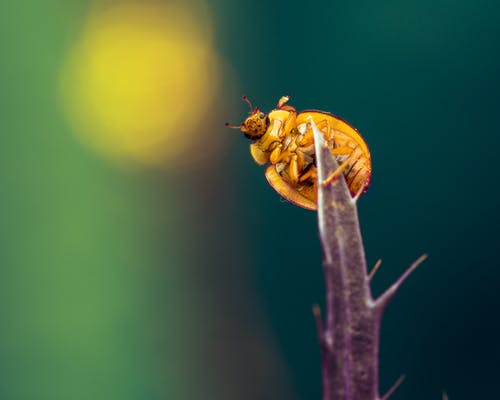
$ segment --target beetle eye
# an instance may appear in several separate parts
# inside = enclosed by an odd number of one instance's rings
[[[262,111],[259,115],[260,118],[263,119],[265,115]]]

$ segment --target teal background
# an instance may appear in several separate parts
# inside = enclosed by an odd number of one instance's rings
[[[265,181],[263,170],[250,159],[247,139],[223,127],[225,120],[238,123],[248,110],[239,98],[244,93],[264,110],[270,110],[284,93],[298,109],[325,109],[347,120],[363,134],[373,154],[373,181],[358,207],[369,265],[384,259],[372,286],[378,294],[422,253],[430,256],[393,301],[384,318],[381,347],[381,389],[386,389],[404,372],[407,378],[393,399],[440,399],[444,390],[452,400],[496,398],[500,358],[498,234],[498,167],[500,91],[500,6],[494,1],[268,2],[207,2],[215,28],[215,44],[233,74],[221,86],[221,100],[212,107],[224,118],[216,128],[207,128],[206,139],[221,136],[226,144],[206,165],[186,169],[154,170],[121,169],[73,139],[58,101],[59,70],[66,51],[82,22],[88,5],[85,1],[4,1],[0,6],[0,187],[0,399],[71,399],[230,399],[321,399],[319,356],[311,305],[324,297],[315,214],[284,203]]]

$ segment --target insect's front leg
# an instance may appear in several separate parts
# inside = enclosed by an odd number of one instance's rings
[[[292,107],[293,110],[290,111],[283,125],[283,127],[279,134],[280,138],[284,139],[286,136],[291,135],[294,130],[296,131],[296,113],[294,108]]]
[[[289,101],[289,96],[282,96],[278,102],[277,107],[278,109],[287,111],[296,112],[296,109],[292,106],[288,105],[284,105]]]

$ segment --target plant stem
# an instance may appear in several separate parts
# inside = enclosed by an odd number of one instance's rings
[[[321,184],[338,168],[338,164],[325,144],[323,136],[311,120],[315,138],[316,163],[318,172],[318,218],[319,232],[323,253],[323,263],[326,291],[326,317],[324,325],[318,308],[314,308],[321,347],[322,365],[323,400],[380,400],[386,397],[379,397],[379,336],[381,319],[384,308],[400,286],[409,275],[424,258],[423,256],[411,266],[406,273],[377,300],[372,298],[364,250],[357,213],[356,202],[352,197],[343,175],[325,185]]]

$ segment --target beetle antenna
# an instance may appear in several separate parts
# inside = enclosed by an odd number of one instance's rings
[[[225,125],[227,127],[233,129],[240,129],[241,127],[241,125],[233,125],[226,122]]]
[[[244,101],[249,105],[250,111],[251,113],[253,109],[253,106],[251,102],[247,96],[245,95],[242,97],[243,101]]]

